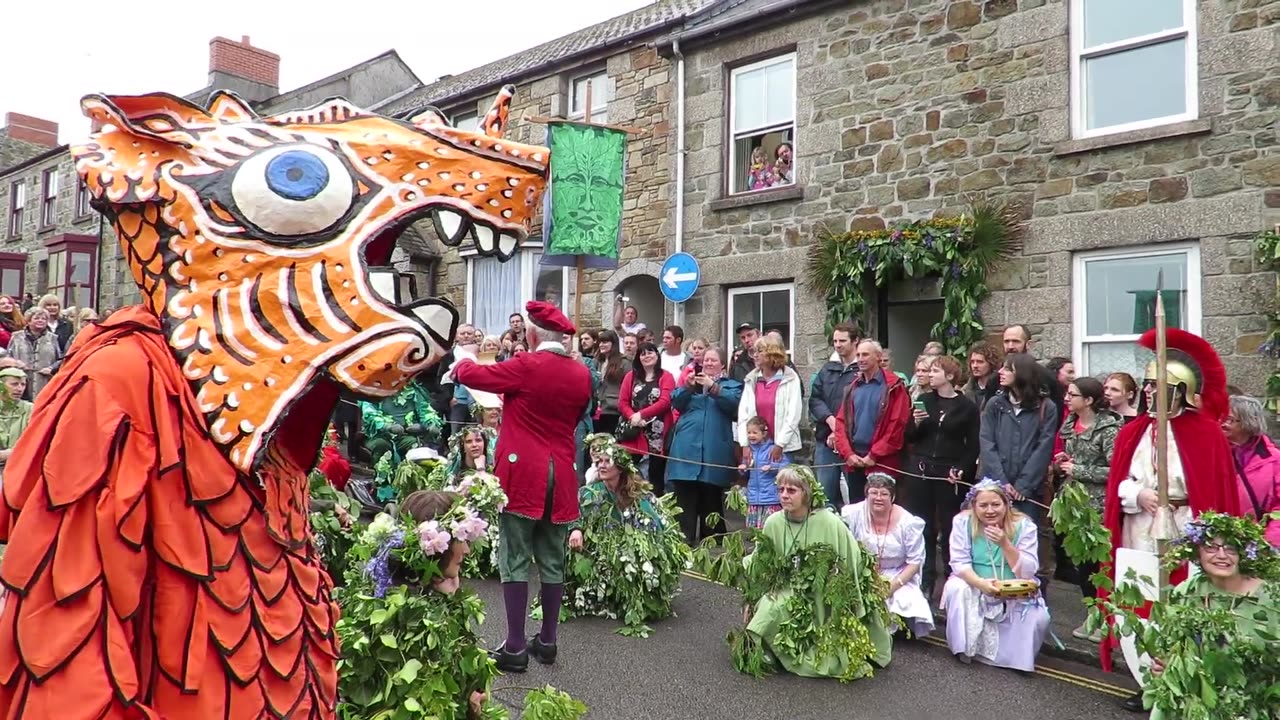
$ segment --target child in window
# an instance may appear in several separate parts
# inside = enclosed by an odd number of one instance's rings
[[[780,461],[774,463],[770,458],[770,453],[775,446],[765,419],[756,415],[747,422],[747,435],[751,456],[751,466],[739,465],[739,471],[748,474],[747,495],[748,511],[746,521],[748,527],[762,529],[767,518],[773,513],[781,509],[776,483],[778,471],[789,463],[785,453]]]
[[[772,186],[776,180],[774,168],[767,164],[765,149],[761,146],[757,146],[753,150],[751,155],[750,170],[748,178],[748,189],[753,190],[764,189]]]

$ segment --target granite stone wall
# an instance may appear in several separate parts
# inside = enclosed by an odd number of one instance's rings
[[[1275,130],[1280,114],[1280,0],[1199,0],[1199,118],[1189,122],[1089,140],[1073,140],[1069,120],[1068,5],[1062,0],[883,0],[850,4],[836,13],[773,25],[762,32],[685,53],[688,61],[686,248],[704,262],[704,284],[687,307],[691,332],[723,338],[726,287],[743,283],[796,280],[796,361],[812,371],[829,354],[822,326],[822,300],[804,287],[804,256],[822,224],[841,229],[881,228],[896,221],[964,211],[969,198],[1004,198],[1016,205],[1027,222],[1023,248],[990,282],[994,292],[982,308],[983,320],[995,333],[1011,322],[1031,325],[1041,357],[1072,354],[1073,257],[1078,251],[1191,241],[1201,248],[1203,333],[1223,355],[1233,381],[1257,393],[1273,362],[1256,354],[1275,289],[1275,274],[1260,272],[1252,258],[1251,238],[1280,221],[1280,161]],[[726,67],[740,60],[795,49],[797,60],[797,188],[768,198],[723,197]]]

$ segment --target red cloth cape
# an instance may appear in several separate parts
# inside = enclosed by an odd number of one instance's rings
[[[1229,444],[1219,424],[1199,412],[1187,411],[1169,420],[1169,424],[1185,474],[1189,506],[1195,516],[1207,510],[1236,515],[1240,514],[1236,475]],[[1106,571],[1114,578],[1114,561],[1122,540],[1122,523],[1124,515],[1118,493],[1119,484],[1128,477],[1134,453],[1145,434],[1150,432],[1155,419],[1144,414],[1123,427],[1116,440],[1108,478],[1104,511],[1104,525],[1110,531],[1112,545],[1111,564]],[[1108,636],[1100,644],[1101,667],[1110,673],[1112,667],[1111,651],[1119,644]],[[1170,582],[1176,584],[1186,577],[1186,568],[1180,568],[1170,575]],[[1106,590],[1099,590],[1099,597],[1106,599]],[[1138,614],[1144,618],[1149,611],[1149,607]]]

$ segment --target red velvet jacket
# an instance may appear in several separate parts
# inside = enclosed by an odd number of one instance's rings
[[[1188,411],[1170,419],[1169,424],[1185,475],[1189,505],[1194,515],[1209,511],[1240,515],[1235,468],[1229,444],[1219,424],[1199,412]],[[1123,511],[1118,493],[1120,483],[1128,477],[1134,453],[1144,436],[1152,431],[1155,419],[1144,414],[1123,427],[1116,440],[1108,478],[1104,509],[1104,525],[1110,532],[1112,544],[1112,566],[1106,570],[1113,576],[1115,558],[1122,541]],[[1100,644],[1102,668],[1110,672],[1112,664],[1111,649],[1115,646],[1108,638]],[[1186,577],[1185,566],[1170,574],[1170,584],[1176,584]],[[1106,592],[1100,590],[1099,595],[1105,598]]]
[[[869,455],[880,467],[866,469],[885,471],[901,469],[901,454],[905,440],[905,429],[911,414],[911,404],[906,387],[897,375],[880,369],[885,383],[885,390],[881,399],[880,410],[872,440]],[[856,378],[847,388],[836,418],[836,427],[834,431],[836,453],[842,458],[847,458],[853,451],[848,429],[848,419],[854,418],[854,390],[858,383]]]
[[[579,518],[578,482],[574,464],[576,427],[586,412],[592,393],[591,372],[581,363],[566,355],[549,349],[520,354],[500,363],[482,366],[464,358],[453,370],[453,380],[467,387],[502,395],[504,401],[502,426],[495,452],[495,471],[509,500],[506,512],[538,520],[544,516],[548,479],[554,473],[555,483],[551,520],[558,524],[569,523]]]
[[[671,396],[675,388],[675,381],[671,373],[663,371],[659,365],[657,369],[659,374],[658,384],[660,393],[658,400],[640,410],[640,414],[644,420],[648,421],[656,417],[663,423],[664,434],[673,427],[674,421],[671,403]],[[628,423],[630,416],[637,411],[631,406],[631,397],[634,385],[634,371],[626,373],[621,383],[618,403],[620,415],[619,424]],[[619,444],[634,453],[646,454],[649,450],[646,438],[643,434],[629,441],[620,441]]]

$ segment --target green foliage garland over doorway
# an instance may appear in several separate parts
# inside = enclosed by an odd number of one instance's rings
[[[901,223],[887,229],[836,233],[825,227],[818,232],[818,241],[810,252],[807,281],[810,287],[827,300],[827,332],[838,322],[863,320],[867,307],[867,278],[878,288],[900,278],[915,279],[936,276],[941,278],[941,293],[944,304],[942,320],[931,329],[931,337],[943,343],[949,355],[964,356],[969,345],[985,337],[978,306],[990,293],[986,280],[997,267],[1020,250],[1019,237],[1022,225],[1017,213],[1001,202],[974,202],[965,215]]]

